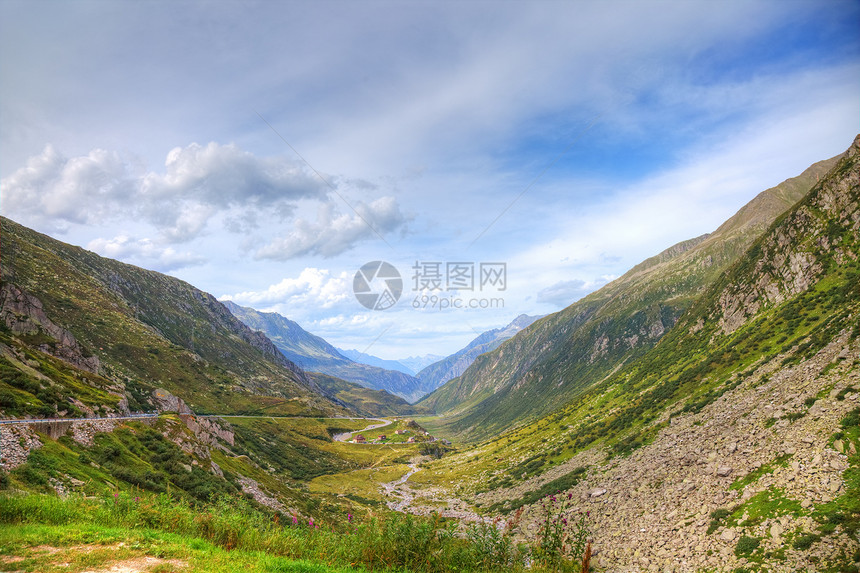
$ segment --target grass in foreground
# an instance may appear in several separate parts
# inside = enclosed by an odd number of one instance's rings
[[[100,567],[105,570],[118,562],[149,558],[148,566],[136,570],[166,573],[173,571],[214,571],[321,572],[355,570],[440,573],[450,571],[475,572],[524,571],[526,558],[533,553],[529,547],[513,545],[511,538],[492,525],[480,524],[458,530],[457,523],[437,516],[427,518],[390,514],[357,524],[348,514],[337,524],[319,524],[283,517],[258,511],[241,498],[223,497],[208,505],[196,505],[164,494],[135,497],[120,493],[111,498],[59,497],[29,494],[0,496],[0,571],[82,571]],[[571,562],[553,563],[553,570],[580,570]],[[529,570],[542,571],[538,566]]]
[[[90,524],[82,525],[16,525],[2,524],[0,528],[0,570],[51,573],[57,571],[72,573],[96,570],[146,571],[153,573],[193,572],[208,573],[230,573],[240,570],[250,573],[337,573],[354,572],[356,568],[331,566],[303,560],[294,560],[258,551],[226,550],[203,539],[152,530],[134,530]]]

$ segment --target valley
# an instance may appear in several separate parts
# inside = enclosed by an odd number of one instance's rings
[[[0,562],[5,570],[105,571],[123,561],[149,571],[228,571],[239,564],[251,571],[340,571],[344,570],[465,571],[738,571],[856,571],[860,565],[860,193],[860,135],[847,150],[762,193],[712,233],[676,244],[554,315],[519,318],[413,376],[353,361],[281,315],[223,303],[181,280],[105,258],[0,218],[0,408],[6,423],[0,424]],[[50,422],[9,423],[38,417]]]

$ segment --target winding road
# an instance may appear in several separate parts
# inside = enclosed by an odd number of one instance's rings
[[[346,442],[350,440],[354,434],[385,427],[393,423],[392,420],[377,418],[364,418],[367,420],[372,420],[379,423],[372,424],[361,430],[336,434],[333,438],[335,441]]]

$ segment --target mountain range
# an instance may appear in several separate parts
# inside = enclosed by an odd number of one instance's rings
[[[353,349],[348,350],[337,348],[339,353],[353,361],[381,368],[402,372],[411,376],[415,376],[416,372],[397,360],[387,360]]]
[[[417,379],[405,373],[356,362],[343,355],[333,346],[323,339],[304,330],[301,326],[277,313],[258,312],[254,309],[237,305],[231,301],[224,301],[225,306],[240,320],[254,330],[265,334],[286,357],[306,370],[317,372],[350,381],[375,390],[383,390],[400,397],[409,402],[414,402],[427,393]]]
[[[731,268],[776,219],[803,197],[841,159],[841,155],[812,165],[800,175],[761,193],[712,233],[681,242],[642,262],[617,279],[560,312],[542,318],[495,350],[481,356],[462,374],[423,398],[420,403],[442,415],[441,428],[460,439],[475,440],[490,437],[512,426],[540,417],[568,403],[586,390],[642,356],[672,329],[682,315],[727,269]]]
[[[470,342],[466,347],[451,355],[425,367],[417,374],[417,378],[427,385],[437,388],[450,380],[463,374],[479,355],[497,348],[503,342],[511,338],[521,330],[528,326],[540,317],[521,314],[510,323],[504,327],[487,331],[481,334]]]

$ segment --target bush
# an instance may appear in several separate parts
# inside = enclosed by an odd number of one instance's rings
[[[746,557],[752,554],[756,550],[757,550],[760,544],[760,538],[752,537],[746,535],[742,535],[736,545],[734,552],[737,557]]]
[[[795,549],[802,550],[808,550],[813,544],[821,539],[820,535],[814,534],[805,534],[800,537],[793,542],[792,545]]]
[[[855,427],[860,425],[860,408],[856,408],[847,413],[846,416],[842,419],[840,423],[844,428]]]

